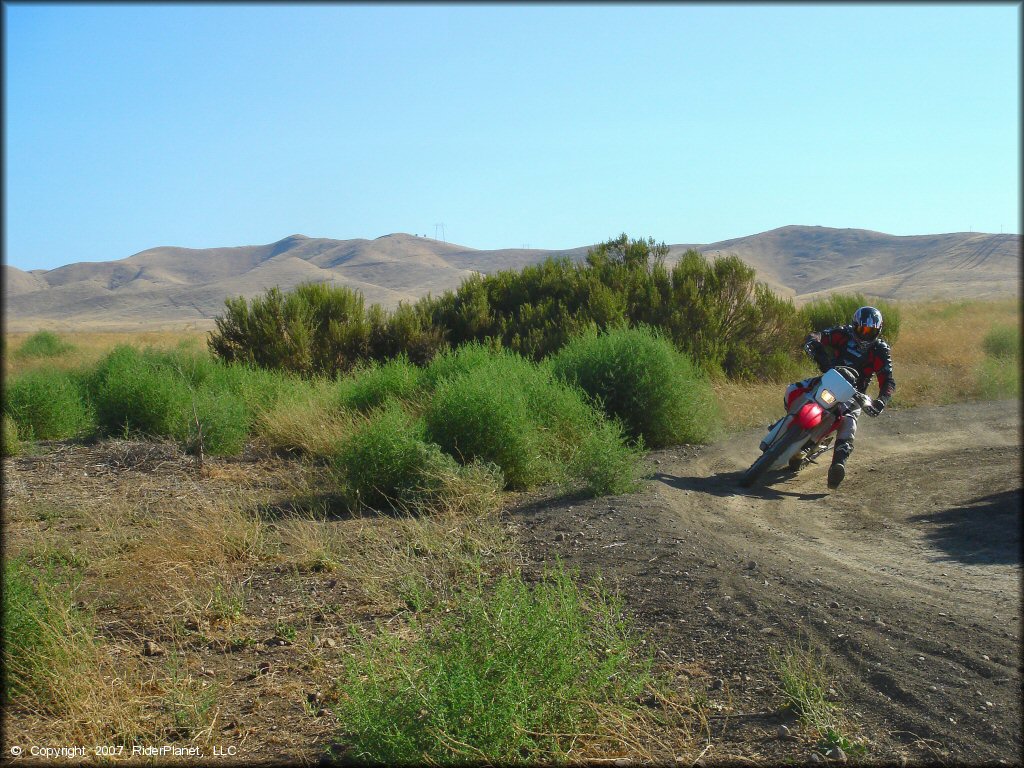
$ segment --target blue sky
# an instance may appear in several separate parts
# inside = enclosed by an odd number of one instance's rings
[[[621,232],[671,243],[706,243],[794,224],[865,228],[901,235],[964,231],[1020,232],[1020,5],[531,5],[49,5],[5,3],[5,262],[24,269],[51,268],[71,262],[119,259],[153,246],[210,247],[270,243],[293,233],[342,239],[406,232],[434,236],[443,222],[446,240],[481,249],[508,247],[568,248],[602,241]]]

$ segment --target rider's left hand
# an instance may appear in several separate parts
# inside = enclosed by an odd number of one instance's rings
[[[865,410],[872,416],[877,416],[882,413],[886,406],[885,400],[877,399],[865,406]]]

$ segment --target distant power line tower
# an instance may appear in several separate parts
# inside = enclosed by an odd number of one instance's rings
[[[445,230],[445,223],[435,223],[435,240],[438,239],[438,232],[440,231],[442,241],[446,243]]]

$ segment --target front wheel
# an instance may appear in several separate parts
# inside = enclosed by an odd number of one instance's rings
[[[793,424],[785,435],[773,445],[768,448],[742,475],[739,482],[742,487],[750,487],[756,483],[773,464],[797,441],[804,437],[803,431],[798,425]]]

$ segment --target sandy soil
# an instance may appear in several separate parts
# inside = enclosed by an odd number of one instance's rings
[[[654,486],[641,495],[599,499],[533,500],[512,511],[536,565],[558,558],[587,574],[599,573],[616,581],[630,609],[668,658],[691,667],[695,685],[704,687],[722,715],[715,717],[707,760],[757,759],[806,761],[815,745],[783,708],[769,654],[794,640],[826,650],[837,672],[835,698],[847,716],[851,736],[869,740],[868,761],[967,764],[1021,762],[1021,692],[1020,411],[1016,401],[886,411],[879,419],[864,418],[844,485],[833,493],[826,486],[827,461],[794,473],[775,473],[763,486],[746,492],[737,485],[740,473],[755,459],[762,430],[743,433],[706,447],[681,447],[653,453]],[[780,741],[775,732],[780,723],[792,726],[799,739]]]

